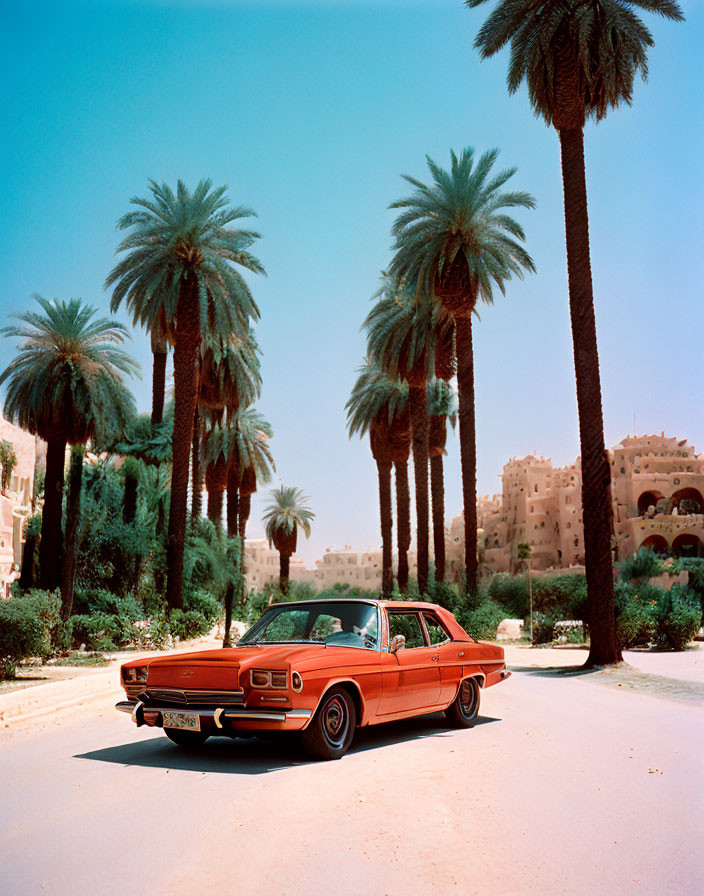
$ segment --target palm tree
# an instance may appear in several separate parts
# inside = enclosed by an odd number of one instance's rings
[[[418,585],[421,594],[426,593],[428,585],[429,551],[428,438],[428,423],[426,399],[427,379],[432,375],[436,345],[444,339],[443,334],[451,324],[451,319],[435,304],[423,300],[415,301],[413,290],[405,288],[402,282],[385,276],[377,296],[381,296],[365,320],[363,326],[367,331],[369,354],[378,359],[382,368],[392,379],[399,378],[408,382],[416,503],[416,534],[418,565]]]
[[[279,587],[283,595],[288,594],[290,557],[296,551],[298,528],[302,529],[307,539],[311,534],[311,522],[316,515],[308,507],[309,498],[302,490],[295,487],[282,486],[270,492],[273,502],[266,508],[263,518],[265,525],[265,533],[270,546],[274,546],[280,552],[280,572]]]
[[[507,83],[511,94],[525,81],[533,111],[557,130],[561,147],[570,313],[574,352],[582,466],[582,493],[586,572],[589,607],[590,649],[588,665],[614,664],[622,659],[616,638],[611,550],[612,512],[609,463],[605,447],[589,241],[583,131],[586,118],[603,119],[611,108],[632,102],[634,79],[639,70],[645,80],[648,72],[647,51],[654,43],[651,33],[633,9],[638,8],[678,22],[685,18],[676,0],[593,0],[589,3],[541,2],[534,0],[501,0],[480,30],[475,42],[483,59],[491,56],[510,43],[511,57]],[[465,0],[468,7],[478,7],[485,0]]]
[[[440,379],[434,379],[428,382],[427,393],[427,401],[429,420],[429,448],[432,508],[435,575],[436,581],[445,581],[445,525],[443,457],[446,453],[445,449],[447,432],[446,425],[448,420],[454,430],[457,417],[457,400],[454,392],[447,381]]]
[[[218,530],[222,531],[224,498],[227,480],[229,443],[231,436],[225,425],[212,422],[205,427],[203,442],[203,460],[205,467],[205,481],[208,498],[207,514],[209,519]]]
[[[257,491],[258,485],[270,482],[275,466],[269,443],[273,435],[273,429],[265,417],[252,406],[236,412],[228,423],[232,433],[228,463],[230,472],[228,476],[228,493],[231,488],[237,495],[237,516],[230,534],[237,534],[244,541],[251,508],[251,495]],[[230,528],[230,521],[228,516],[228,531]]]
[[[410,442],[408,400],[408,384],[404,381],[390,379],[371,358],[367,358],[358,370],[358,376],[346,405],[349,436],[369,434],[372,455],[377,465],[382,543],[382,594],[389,599],[393,588],[391,471],[393,463],[404,457],[407,464]]]
[[[465,525],[466,590],[474,596],[477,588],[476,449],[472,319],[478,300],[492,304],[494,285],[504,293],[506,281],[514,274],[521,277],[524,270],[534,271],[533,261],[520,244],[524,237],[522,227],[502,210],[514,207],[534,208],[534,199],[525,192],[502,192],[501,188],[515,172],[514,168],[505,169],[489,178],[499,150],[486,151],[474,166],[474,149],[466,148],[459,157],[451,152],[451,170],[447,173],[428,157],[427,162],[434,182],[429,187],[411,177],[403,177],[416,188],[411,196],[392,203],[391,207],[402,209],[393,226],[396,252],[389,271],[398,278],[416,282],[419,299],[433,293],[454,320],[457,364],[462,482]]]
[[[158,317],[156,322],[150,327],[151,347],[153,358],[152,389],[152,401],[151,422],[153,426],[161,423],[163,418],[166,378],[166,368],[168,353],[168,341],[165,334],[165,326]]]
[[[34,296],[44,313],[29,311],[13,315],[23,324],[4,328],[1,335],[24,339],[20,352],[0,376],[0,383],[9,383],[3,412],[9,420],[48,441],[47,463],[40,557],[40,587],[53,590],[59,582],[59,557],[62,534],[61,512],[66,444],[81,446],[94,437],[105,438],[123,431],[134,412],[134,399],[125,387],[122,376],[138,373],[139,367],[119,346],[128,336],[125,326],[106,318],[94,319],[97,310],[76,299],[50,301]],[[78,522],[82,468],[82,450],[73,453],[67,509],[67,527],[62,580],[62,618],[68,618],[72,607],[75,560],[75,538]]]
[[[200,508],[202,487],[200,469],[200,445],[202,438],[202,420],[204,415],[213,421],[221,422],[225,413],[232,415],[241,406],[248,406],[259,398],[262,385],[259,350],[253,331],[250,327],[246,332],[233,332],[227,339],[209,333],[202,342],[198,405],[194,427],[192,459],[192,519],[200,517]]]
[[[180,180],[175,195],[166,183],[149,182],[151,198],[134,198],[130,201],[140,209],[127,214],[118,221],[118,229],[131,231],[116,250],[127,253],[106,278],[106,287],[114,286],[111,308],[114,312],[124,301],[136,322],[153,329],[156,322],[163,325],[167,336],[174,345],[174,429],[172,487],[167,555],[167,603],[169,608],[182,607],[183,555],[186,523],[189,463],[198,390],[197,375],[202,332],[234,333],[260,315],[245,279],[233,264],[256,273],[265,273],[262,264],[246,250],[260,237],[256,232],[230,228],[232,222],[255,213],[242,206],[230,207],[223,187],[213,189],[211,180],[201,180],[192,194]]]
[[[255,408],[246,408],[235,413],[227,423],[230,436],[228,454],[227,495],[227,518],[228,536],[238,539],[239,545],[241,594],[239,600],[244,603],[245,595],[246,553],[245,549],[246,529],[251,507],[251,495],[256,492],[259,484],[269,482],[275,469],[274,461],[268,444],[273,432],[271,425]],[[225,595],[225,630],[223,647],[230,646],[230,630],[235,586],[231,584]]]

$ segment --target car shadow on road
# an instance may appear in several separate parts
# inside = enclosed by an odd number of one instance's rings
[[[187,750],[172,743],[165,737],[154,737],[76,755],[72,758],[150,768],[224,774],[257,775],[314,763],[304,751],[298,739],[293,735],[280,735],[262,738],[238,739],[213,738],[196,750]],[[399,743],[431,737],[452,736],[440,713],[359,729],[349,752],[353,754],[386,747]],[[501,720],[495,718],[480,716],[475,727]]]

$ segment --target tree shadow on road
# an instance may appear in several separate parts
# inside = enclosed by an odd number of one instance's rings
[[[284,735],[246,739],[213,738],[198,749],[188,750],[171,743],[165,736],[149,738],[76,755],[72,758],[151,768],[208,773],[256,775],[312,764],[295,735]],[[360,753],[422,738],[450,736],[451,732],[439,713],[406,720],[358,729],[349,754]],[[476,723],[476,727],[500,720],[481,716]]]
[[[539,677],[561,678],[568,677],[577,677],[594,673],[600,671],[600,668],[588,668],[573,665],[563,666],[544,667],[538,666],[521,666],[511,665],[509,667],[510,671],[530,674]]]

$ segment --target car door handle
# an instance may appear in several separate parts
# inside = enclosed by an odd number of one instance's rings
[[[458,657],[463,657],[464,655],[464,651],[459,651],[458,653]]]
[[[436,662],[439,661],[439,654],[436,654],[431,657],[431,660]]]

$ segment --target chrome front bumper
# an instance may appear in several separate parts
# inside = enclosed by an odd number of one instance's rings
[[[312,710],[303,709],[293,710],[272,711],[255,709],[216,707],[209,709],[200,709],[181,707],[145,707],[141,701],[134,703],[127,701],[121,701],[116,704],[115,708],[119,711],[131,714],[132,721],[138,726],[146,724],[152,726],[161,727],[161,712],[166,711],[196,712],[201,719],[212,719],[216,729],[224,729],[223,722],[238,723],[252,723],[266,722],[283,723],[285,727],[295,730],[302,728],[312,715]],[[150,717],[150,721],[145,720],[145,713]]]

